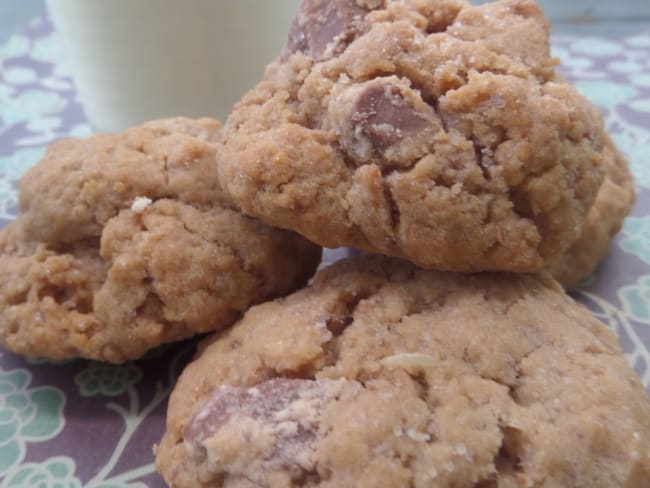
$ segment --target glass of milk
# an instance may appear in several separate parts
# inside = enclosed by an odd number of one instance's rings
[[[207,116],[224,119],[235,101],[259,81],[267,64],[279,55],[286,40],[291,20],[301,0],[47,0],[54,24],[62,35],[79,94],[90,122],[98,131],[118,131],[154,118],[182,115],[194,117]]]

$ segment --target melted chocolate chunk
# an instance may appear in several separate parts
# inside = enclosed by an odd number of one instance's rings
[[[253,397],[246,389],[234,387],[226,385],[217,389],[204,405],[187,425],[184,430],[184,439],[191,444],[195,445],[199,444],[219,430],[222,426],[226,424],[235,413],[252,401]]]
[[[320,61],[341,51],[346,44],[360,31],[366,11],[357,5],[355,0],[304,0],[301,5],[293,21],[290,31],[286,49],[286,53],[302,52]],[[331,50],[327,48],[333,43],[335,43]]]
[[[261,459],[270,467],[289,465],[314,442],[323,405],[335,398],[342,387],[341,383],[326,380],[275,379],[265,382],[254,388],[244,388],[225,386],[218,388],[184,428],[184,441],[203,457],[206,452],[204,444],[207,439],[219,435],[220,430],[226,426],[237,426],[247,419],[259,422],[260,430],[267,433],[272,432],[275,437],[272,450],[263,454]]]
[[[369,86],[362,92],[357,101],[351,116],[353,126],[359,127],[375,148],[384,150],[393,145],[430,127],[431,123],[406,100],[397,89],[384,83],[379,82]]]
[[[258,387],[247,389],[225,385],[216,390],[212,396],[198,412],[185,429],[185,439],[190,443],[201,442],[215,433],[224,425],[229,422],[235,414],[268,422],[278,412],[286,408],[300,397],[301,393],[310,391],[315,389],[317,385],[314,381],[304,380],[275,379],[262,383]]]

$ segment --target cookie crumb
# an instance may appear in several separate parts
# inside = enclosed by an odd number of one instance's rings
[[[403,369],[409,373],[417,372],[423,369],[432,368],[438,365],[438,360],[433,356],[427,354],[417,353],[403,353],[384,358],[381,362],[384,366],[392,368],[399,368]]]
[[[419,432],[413,429],[409,429],[407,432],[407,436],[411,439],[418,442],[422,442],[426,443],[431,441],[431,435],[427,433]]]
[[[131,207],[131,210],[137,213],[142,213],[146,208],[150,206],[153,202],[150,198],[146,197],[136,197]]]
[[[457,444],[453,449],[454,454],[460,456],[469,458],[467,447],[463,444]]]

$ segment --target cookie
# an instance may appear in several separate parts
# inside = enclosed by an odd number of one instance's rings
[[[596,198],[595,202],[589,212],[580,237],[559,260],[549,266],[549,271],[562,285],[568,288],[576,286],[580,280],[592,274],[599,263],[608,252],[611,241],[621,228],[624,220],[630,212],[636,197],[634,183],[628,164],[613,142],[608,138],[604,153],[604,160],[605,178]]]
[[[205,341],[196,359],[185,370],[170,398],[166,432],[157,450],[157,469],[172,487],[449,487],[645,487],[650,476],[650,404],[641,383],[620,352],[615,336],[581,306],[572,301],[549,275],[488,273],[468,275],[422,270],[397,259],[366,255],[341,261],[319,273],[311,286],[288,297],[254,307],[232,328]]]
[[[62,139],[50,145],[44,160],[26,173],[20,181],[19,207],[27,237],[43,242],[71,242],[90,237],[99,238],[107,222],[122,210],[130,207],[139,198],[158,199],[169,198],[194,206],[230,205],[220,189],[215,163],[215,145],[221,135],[222,123],[212,119],[179,118],[152,121],[118,134],[101,134],[85,139]]]
[[[83,357],[117,363],[137,358],[158,345],[229,326],[251,305],[289,293],[307,282],[320,261],[321,249],[292,232],[271,228],[228,207],[215,187],[214,161],[219,124],[210,120],[171,119],[149,123],[117,135],[98,135],[85,140],[68,140],[55,144],[40,163],[21,180],[21,215],[0,232],[0,342],[8,349],[24,355],[57,358]]]
[[[556,61],[549,53],[549,25],[533,0],[504,0],[475,7],[463,0],[305,0],[296,15],[283,56],[267,68],[264,79],[235,106],[225,125],[219,175],[224,188],[244,212],[276,226],[293,230],[326,247],[346,246],[405,258],[421,267],[461,271],[504,270],[523,272],[535,270],[558,259],[577,238],[603,178],[602,159],[604,132],[600,112],[554,72]]]
[[[633,178],[626,160],[614,144],[609,136],[603,154],[603,163],[605,171],[605,179],[591,208],[579,238],[561,257],[546,268],[566,289],[574,288],[582,280],[594,272],[600,262],[607,253],[612,240],[619,231],[625,218],[629,213],[635,201],[636,195]],[[337,258],[358,255],[358,251],[348,248],[344,248],[332,253],[325,253],[323,261],[331,262]]]

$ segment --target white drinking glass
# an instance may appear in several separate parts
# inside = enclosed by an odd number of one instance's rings
[[[292,18],[301,0],[47,0],[55,26],[61,33],[80,97],[91,124],[99,131],[118,131],[154,118],[182,115],[194,117],[209,116],[224,119],[235,101],[261,78],[265,66],[280,53],[285,42]]]

